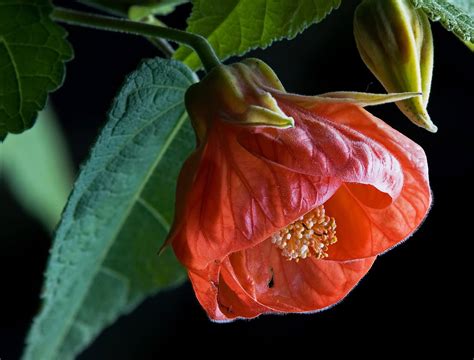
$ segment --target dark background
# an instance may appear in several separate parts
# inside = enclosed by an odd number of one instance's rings
[[[296,356],[304,354],[320,359],[346,354],[350,356],[379,354],[381,358],[397,353],[408,357],[416,353],[424,357],[446,353],[446,358],[456,359],[461,352],[470,359],[473,355],[472,282],[472,226],[473,126],[473,55],[459,40],[436,23],[433,27],[435,46],[435,67],[429,111],[440,132],[434,135],[414,126],[391,104],[370,110],[422,145],[428,154],[434,202],[430,215],[420,230],[406,243],[381,256],[364,280],[342,303],[327,311],[311,315],[263,316],[256,320],[221,324],[210,323],[197,302],[189,284],[162,293],[148,300],[130,315],[123,317],[103,333],[91,347],[80,356],[81,360],[106,359],[152,359],[171,349],[174,357],[182,355],[184,350],[191,350],[193,355],[225,356],[242,351],[250,357],[257,351],[267,354],[290,352]],[[67,26],[76,56],[68,65],[66,83],[52,98],[77,166],[85,159],[104,122],[106,111],[125,76],[136,68],[141,59],[156,56],[157,52],[147,41],[133,36],[95,31]],[[264,60],[276,71],[288,91],[306,94],[315,94],[334,90],[383,91],[359,58],[353,39],[351,17],[357,1],[344,0],[342,7],[320,24],[315,25],[294,40],[278,42],[273,47],[250,54]],[[0,296],[3,304],[0,308],[0,359],[18,359],[30,321],[39,308],[39,294],[51,240],[47,232],[18,206],[6,189],[0,187],[0,218],[2,233],[0,244]],[[168,25],[183,28],[191,7],[184,6],[168,20]],[[57,1],[58,5],[71,5],[70,1]]]

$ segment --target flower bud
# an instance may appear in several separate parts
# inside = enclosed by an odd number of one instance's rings
[[[423,95],[397,102],[397,106],[413,123],[432,132],[436,132],[437,128],[432,122],[426,110],[431,85],[433,62],[433,43],[429,20],[422,10],[415,8],[409,0],[364,0],[356,10],[354,20],[354,34],[359,52],[364,62],[385,88],[389,92],[421,92]]]
[[[293,127],[294,120],[283,113],[276,101],[268,90],[285,91],[277,76],[270,67],[260,60],[256,59],[247,59],[241,62],[230,65],[220,65],[216,67],[200,82],[191,86],[186,93],[186,106],[198,138],[202,140],[211,122],[222,121],[244,126],[260,126],[284,128]]]

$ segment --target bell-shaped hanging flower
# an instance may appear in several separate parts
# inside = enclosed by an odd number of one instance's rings
[[[422,149],[413,142],[364,110],[361,106],[405,99],[407,94],[380,95],[340,92],[311,97],[288,94],[270,68],[259,60],[249,59],[239,63],[215,68],[206,78],[187,91],[186,104],[198,138],[198,147],[183,166],[178,182],[175,219],[168,239],[180,261],[187,267],[197,298],[212,320],[226,321],[238,318],[251,318],[265,313],[310,312],[326,308],[340,301],[370,269],[376,256],[404,240],[416,230],[428,212],[431,201],[426,157]]]
[[[396,102],[397,106],[413,123],[435,133],[437,129],[428,115],[427,108],[431,84],[433,64],[433,42],[429,19],[423,11],[414,7],[410,0],[364,0],[356,10],[354,18],[354,33],[358,49],[362,59],[388,92],[419,92],[423,95]]]

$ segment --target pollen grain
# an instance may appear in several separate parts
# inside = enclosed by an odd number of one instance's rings
[[[274,234],[271,238],[272,243],[278,247],[281,251],[282,256],[290,260],[298,261],[312,256],[318,259],[322,259],[328,257],[328,247],[337,242],[336,231],[336,223],[335,218],[327,216],[323,205],[320,205],[278,232]]]

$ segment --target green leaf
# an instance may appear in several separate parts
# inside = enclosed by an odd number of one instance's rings
[[[130,6],[130,0],[78,0],[78,1],[87,5],[104,11],[113,14],[126,17],[128,13],[128,10]]]
[[[145,5],[135,5],[130,7],[128,14],[129,18],[132,20],[138,21],[147,17],[151,15],[159,15],[163,16],[172,13],[176,7],[189,1],[190,0],[162,0],[151,4]]]
[[[421,8],[425,11],[432,21],[440,21],[445,28],[454,33],[463,41],[467,44],[470,43],[474,43],[474,1],[470,0],[412,0],[415,6]]]
[[[190,1],[188,0],[79,0],[86,4],[124,17],[128,16],[133,20],[140,20],[150,15],[166,15],[174,11],[177,6]]]
[[[33,126],[37,114],[45,105],[48,93],[57,89],[63,82],[65,71],[65,62],[71,59],[73,55],[71,47],[65,39],[66,33],[64,29],[52,21],[49,17],[52,10],[49,0],[0,0],[0,139],[10,133],[20,133]]]
[[[474,52],[474,42],[465,41],[462,39],[461,39],[470,50]]]
[[[185,274],[169,249],[158,257],[158,251],[169,229],[173,216],[176,179],[183,161],[194,148],[194,135],[184,107],[184,92],[197,78],[184,64],[170,60],[156,59],[146,61],[128,77],[113,104],[107,122],[91,152],[90,158],[82,168],[58,227],[46,273],[42,308],[31,329],[24,358],[33,360],[72,359],[94,339],[104,327],[116,320],[118,316],[130,311],[147,296],[167,286],[178,284],[185,278]]]
[[[341,0],[303,0],[297,1],[289,0],[194,0],[192,13],[188,21],[188,31],[202,35],[208,39],[222,60],[233,55],[241,55],[252,49],[259,47],[264,48],[270,45],[273,41],[285,38],[291,39],[310,25],[321,21],[334,9],[339,7]],[[175,54],[175,58],[183,61],[192,68],[197,68],[201,65],[198,57],[187,48],[182,45]]]
[[[131,0],[78,0],[78,1],[94,8],[96,8],[109,13],[125,17],[127,16],[130,5]]]
[[[67,146],[57,122],[55,115],[51,107],[47,106],[45,110],[38,114],[38,123],[34,128],[22,135],[10,135],[0,147],[0,164],[4,165],[0,177],[5,177],[10,188],[22,206],[38,219],[51,231],[56,226],[71,190],[73,177],[72,163]]]

